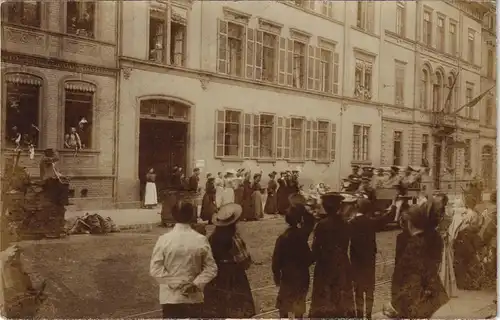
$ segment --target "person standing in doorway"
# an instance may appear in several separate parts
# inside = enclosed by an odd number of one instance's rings
[[[157,197],[157,190],[155,180],[156,182],[156,174],[153,168],[150,168],[147,174],[146,175],[146,185],[145,189],[144,206],[149,209],[151,209],[156,206],[158,202]]]
[[[159,284],[159,301],[162,306],[164,319],[171,318],[202,318],[203,291],[206,285],[217,276],[217,268],[209,242],[205,236],[192,229],[189,223],[192,221],[194,209],[192,203],[183,203],[180,207],[176,206],[172,214],[176,222],[174,228],[160,237],[153,250],[150,266],[150,275],[156,279]]]

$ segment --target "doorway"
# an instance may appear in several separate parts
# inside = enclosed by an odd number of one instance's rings
[[[145,185],[145,177],[147,172],[150,168],[154,168],[156,173],[156,182],[158,191],[166,189],[170,186],[170,174],[174,166],[182,167],[185,171],[187,163],[187,151],[188,123],[184,122],[167,120],[163,119],[161,120],[141,118],[140,121],[139,144],[139,168],[138,172],[141,183],[141,200],[143,197],[143,189]]]

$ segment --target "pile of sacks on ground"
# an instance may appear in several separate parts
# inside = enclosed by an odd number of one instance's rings
[[[73,234],[103,234],[120,232],[119,227],[114,223],[110,217],[104,218],[98,214],[91,214],[87,213],[83,216],[77,217],[66,220],[65,227],[66,233],[70,235]]]

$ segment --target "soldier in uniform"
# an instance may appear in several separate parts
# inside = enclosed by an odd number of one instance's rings
[[[379,168],[376,170],[376,174],[373,178],[373,187],[376,188],[383,187],[385,182],[386,178],[384,174],[384,169],[380,168]]]
[[[374,174],[373,171],[375,168],[370,166],[366,166],[362,168],[361,178],[362,177],[367,177],[372,178]]]
[[[361,180],[361,175],[358,173],[360,168],[358,165],[353,165],[352,168],[352,172],[348,177],[348,179],[350,183],[350,185],[347,191],[356,191],[358,188],[360,184]]]

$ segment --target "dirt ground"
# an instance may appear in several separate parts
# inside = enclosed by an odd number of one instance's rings
[[[23,242],[23,263],[36,282],[43,278],[48,280],[47,291],[49,299],[42,307],[38,316],[44,318],[154,318],[162,317],[159,311],[157,284],[149,275],[150,254],[157,239],[167,229],[157,228],[147,233],[125,233],[105,235],[85,235],[71,236],[65,239]],[[277,290],[272,281],[271,258],[276,238],[286,227],[284,222],[280,219],[240,223],[239,229],[246,242],[255,263],[247,272],[253,292],[259,318],[277,317],[274,307]],[[380,310],[387,300],[389,280],[392,275],[396,230],[379,232],[378,237],[379,251],[377,269],[377,282],[375,311]]]

